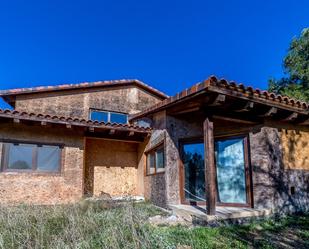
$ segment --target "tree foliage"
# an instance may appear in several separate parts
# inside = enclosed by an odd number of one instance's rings
[[[269,90],[278,94],[284,95],[301,100],[309,102],[309,28],[305,28],[302,32],[300,36],[293,39],[291,43],[287,54],[283,62],[284,72],[286,76],[278,80],[273,78],[269,80]]]

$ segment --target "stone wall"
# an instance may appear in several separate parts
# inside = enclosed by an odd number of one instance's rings
[[[258,208],[269,208],[279,212],[292,212],[305,210],[309,210],[309,170],[300,170],[290,169],[285,166],[286,158],[284,159],[283,151],[282,134],[275,128],[269,128],[265,127],[258,133],[254,134],[250,134],[251,154],[251,162],[253,170],[253,187],[254,205]],[[302,157],[308,156],[305,149],[299,152],[304,153]],[[287,162],[291,165],[293,161]],[[294,153],[291,150],[290,153]]]
[[[82,198],[83,194],[83,154],[84,148],[82,136],[58,129],[53,129],[38,127],[34,127],[22,125],[4,124],[0,124],[0,141],[3,139],[12,139],[21,141],[55,143],[64,144],[62,169],[60,174],[38,173],[0,172],[0,204],[19,204],[23,203],[40,204],[59,204],[75,202]]]
[[[89,119],[89,108],[100,109],[110,111],[121,112],[130,114],[134,114],[147,108],[159,102],[159,98],[141,89],[134,86],[129,86],[127,87],[102,88],[82,90],[72,90],[56,92],[42,93],[38,93],[23,95],[17,95],[16,100],[15,109],[21,111],[47,114],[52,115]]]
[[[198,137],[202,137],[202,125],[200,124],[179,119],[166,115],[164,111],[156,113],[153,119],[153,126],[156,130],[153,133],[147,146],[146,150],[156,146],[157,141],[160,136],[164,135],[165,153],[165,173],[163,174],[147,176],[145,178],[145,197],[151,200],[158,205],[165,207],[171,204],[180,204],[181,201],[180,196],[180,190],[179,171],[180,163],[179,144],[179,140],[187,138]]]
[[[138,187],[138,143],[116,141],[100,139],[86,139],[86,146],[85,169],[85,192],[89,195],[99,196],[103,194],[107,194],[113,196],[125,196],[140,195]]]

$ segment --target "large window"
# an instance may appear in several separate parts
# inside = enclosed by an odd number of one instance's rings
[[[149,175],[160,173],[163,173],[165,170],[165,159],[164,146],[162,145],[148,152],[147,153],[147,167],[146,174]]]
[[[91,109],[90,112],[90,119],[94,121],[104,122],[117,123],[125,124],[128,123],[128,116],[127,114],[114,112]]]
[[[3,143],[2,162],[2,171],[14,171],[37,172],[59,172],[61,167],[61,146],[49,145],[44,145],[21,143]]]

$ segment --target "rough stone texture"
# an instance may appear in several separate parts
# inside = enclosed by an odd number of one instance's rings
[[[89,119],[89,109],[92,108],[118,112],[122,112],[130,114],[134,114],[147,108],[159,102],[160,99],[134,86],[130,86],[126,87],[104,88],[81,90],[75,90],[56,92],[30,94],[17,96],[15,108],[17,111],[21,111],[47,114],[68,117],[75,117]]]
[[[303,170],[309,170],[309,132],[307,131],[300,131],[296,132],[295,130],[286,130],[286,129],[281,132],[281,136],[283,152],[283,162],[286,168],[286,169]]]
[[[138,145],[134,143],[116,141],[100,139],[86,139],[86,146],[85,169],[85,190],[88,195],[100,196],[104,193],[113,196],[111,197],[119,196],[138,195],[137,185],[138,177],[138,160],[137,155]]]
[[[145,197],[150,199],[158,205],[164,207],[166,207],[171,204],[180,204],[180,192],[179,185],[180,187],[179,176],[180,159],[179,150],[179,140],[184,138],[201,137],[203,133],[202,124],[187,121],[168,116],[163,111],[156,114],[153,118],[153,126],[156,130],[152,135],[146,149],[147,150],[156,145],[159,137],[164,133],[165,141],[165,167],[166,167],[164,175],[145,176]]]
[[[63,156],[63,164],[61,174],[38,173],[0,172],[0,204],[18,204],[22,203],[43,204],[60,204],[74,202],[78,201],[83,195],[83,147],[83,138],[75,134],[58,129],[56,133],[54,129],[38,127],[31,127],[23,125],[0,124],[0,139],[12,139],[26,141],[37,141],[49,143],[63,143],[65,146]]]
[[[253,190],[254,205],[256,208],[269,209],[279,212],[291,212],[305,210],[309,209],[309,170],[300,170],[299,165],[303,168],[308,167],[307,160],[308,156],[307,149],[301,149],[300,146],[305,146],[306,140],[308,135],[301,131],[299,136],[295,136],[300,132],[290,131],[287,134],[293,134],[288,137],[281,135],[284,133],[278,133],[277,129],[264,127],[260,132],[254,134],[250,133],[250,143],[251,165],[253,169]],[[153,134],[147,147],[155,141],[158,136],[157,132],[165,132],[166,170],[164,176],[149,176],[145,177],[145,197],[149,196],[162,206],[171,205],[180,203],[180,179],[179,170],[181,162],[179,152],[179,141],[183,139],[194,138],[203,138],[203,128],[201,120],[195,122],[189,121],[192,119],[180,119],[166,115],[165,112],[159,112],[153,118],[153,125],[156,129],[156,133]],[[222,122],[216,130],[216,121],[215,124],[215,134],[228,134],[230,127],[235,132],[235,126],[228,125],[224,130]],[[297,153],[293,154],[293,150],[283,150],[287,143],[291,143],[291,139],[297,149]],[[291,194],[291,187],[295,188],[295,194]],[[288,153],[292,154],[287,157],[284,153]],[[246,127],[241,127],[244,132]],[[302,160],[301,164],[298,159]],[[285,166],[287,162],[289,166]]]
[[[251,154],[251,163],[253,170],[253,187],[254,205],[258,208],[270,208],[279,213],[291,212],[309,210],[309,171],[303,170],[292,170],[288,169],[284,166],[282,145],[281,140],[281,136],[276,128],[269,128],[265,127],[258,134],[250,134]],[[291,187],[295,187],[295,194],[292,194]]]

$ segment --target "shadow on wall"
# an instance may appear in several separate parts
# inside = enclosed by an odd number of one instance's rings
[[[284,158],[281,140],[281,136],[277,129],[269,128],[264,128],[258,137],[252,138],[258,140],[254,142],[257,147],[253,149],[253,153],[255,153],[252,165],[254,174],[254,188],[259,195],[256,201],[257,206],[266,207],[270,206],[278,213],[288,213],[308,211],[309,209],[309,171],[288,169],[285,164],[287,156]],[[289,164],[294,164],[298,162],[298,160],[294,155],[296,154],[295,150],[299,147],[294,145],[300,142],[301,137],[293,135],[289,137],[288,144],[289,145],[288,158]],[[306,161],[307,155],[303,157]]]

